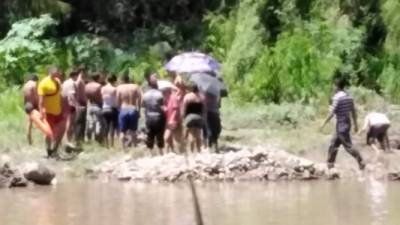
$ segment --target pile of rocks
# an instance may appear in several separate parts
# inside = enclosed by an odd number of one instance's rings
[[[129,156],[110,160],[92,168],[88,172],[93,175],[110,175],[121,180],[152,181],[165,181],[172,182],[186,179],[190,174],[194,179],[204,181],[242,181],[265,180],[305,180],[338,178],[339,174],[334,171],[327,171],[325,164],[317,163],[288,153],[282,150],[271,147],[267,149],[262,147],[251,150],[244,148],[238,151],[220,154],[208,153],[195,154],[188,157],[172,153],[162,156],[134,159]]]
[[[11,168],[9,164],[5,164],[0,167],[0,188],[22,187],[26,187],[28,184],[27,180],[24,177],[18,170],[14,169]]]
[[[55,175],[54,171],[47,166],[42,163],[33,162],[29,163],[22,164],[18,166],[12,166],[9,159],[5,160],[3,159],[8,158],[3,156],[0,162],[0,188],[24,187],[28,186],[29,182],[40,185],[50,185],[54,179]]]

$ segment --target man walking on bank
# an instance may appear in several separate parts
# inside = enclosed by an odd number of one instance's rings
[[[328,117],[325,121],[321,128],[321,131],[327,123],[335,116],[336,118],[336,131],[333,137],[329,147],[327,164],[328,162],[328,168],[333,168],[335,163],[338,150],[338,148],[342,145],[348,153],[354,157],[357,161],[361,170],[365,169],[365,164],[362,157],[357,149],[354,148],[352,142],[350,133],[352,124],[351,122],[351,118],[353,119],[355,132],[359,131],[358,130],[357,119],[356,111],[353,98],[345,91],[346,81],[343,79],[336,79],[335,84],[336,92],[332,99],[331,111]]]

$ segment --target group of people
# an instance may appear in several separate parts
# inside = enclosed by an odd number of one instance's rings
[[[38,76],[32,75],[23,87],[24,103],[25,110],[28,115],[28,122],[27,137],[30,144],[32,143],[32,112],[36,110],[40,116],[40,120],[45,121],[51,129],[51,135],[46,135],[46,147],[48,157],[58,157],[58,149],[64,138],[67,147],[74,148],[86,140],[94,140],[109,147],[114,147],[114,138],[119,137],[123,148],[127,148],[138,144],[139,120],[141,116],[141,109],[144,108],[146,141],[147,148],[153,149],[155,144],[159,149],[160,154],[175,150],[184,151],[188,142],[192,151],[200,151],[203,145],[218,148],[218,140],[221,130],[221,124],[219,112],[220,102],[220,97],[202,92],[195,83],[185,81],[173,72],[169,73],[171,81],[162,81],[171,84],[160,87],[157,74],[145,74],[147,87],[141,87],[133,82],[127,74],[118,79],[115,75],[106,75],[102,73],[94,73],[88,76],[85,68],[73,69],[65,79],[64,72],[56,67],[49,67],[47,76],[39,81]]]
[[[186,82],[179,76],[175,74],[171,74],[171,79],[173,83],[173,87],[163,86],[165,87],[159,87],[157,80],[156,74],[148,74],[146,78],[148,85],[148,90],[144,92],[143,101],[143,105],[145,109],[145,113],[147,133],[147,144],[148,148],[152,149],[155,142],[161,151],[166,143],[166,150],[169,151],[175,149],[176,145],[180,152],[185,151],[186,143],[190,143],[190,150],[200,152],[203,144],[203,136],[204,138],[204,144],[209,147],[215,147],[218,151],[218,138],[221,131],[221,123],[219,113],[220,101],[220,97],[201,92],[196,84],[192,82]]]
[[[214,147],[218,152],[218,140],[221,130],[221,123],[219,111],[220,105],[220,96],[202,92],[195,83],[186,81],[180,76],[174,73],[169,73],[170,81],[158,80],[157,74],[145,73],[146,87],[141,87],[130,80],[128,75],[123,75],[119,81],[115,75],[106,76],[100,73],[95,73],[88,77],[85,69],[81,68],[71,71],[66,80],[63,72],[56,67],[50,67],[47,76],[40,81],[35,74],[27,81],[23,88],[25,109],[29,116],[36,109],[39,113],[40,119],[47,122],[52,134],[46,136],[46,145],[48,157],[58,157],[58,148],[65,137],[68,146],[80,145],[85,140],[94,140],[109,147],[113,147],[115,137],[120,137],[122,147],[125,148],[138,145],[138,128],[142,107],[144,108],[146,139],[146,144],[149,149],[153,149],[156,144],[161,154],[177,150],[181,152],[185,151],[187,142],[192,152],[200,152],[203,145],[207,147]],[[351,136],[352,124],[356,132],[361,133],[367,130],[367,144],[372,146],[378,154],[379,150],[376,144],[376,139],[380,143],[383,150],[390,151],[388,132],[391,122],[385,114],[373,112],[367,115],[363,128],[358,132],[357,117],[353,98],[345,91],[346,81],[342,79],[338,79],[335,84],[336,92],[332,99],[330,113],[320,130],[334,117],[336,118],[336,130],[329,147],[327,163],[329,168],[334,167],[339,146],[341,146],[357,160],[360,169],[365,169],[365,162],[359,151],[353,146]],[[31,145],[32,116],[29,117],[27,138]]]

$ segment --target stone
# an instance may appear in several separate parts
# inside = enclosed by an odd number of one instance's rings
[[[305,170],[303,174],[302,175],[301,179],[304,180],[310,180],[317,179],[317,177],[312,175],[309,170]]]
[[[399,181],[400,179],[400,173],[392,172],[391,171],[388,175],[388,179],[394,181]]]
[[[55,172],[42,163],[27,163],[23,168],[23,174],[26,179],[36,184],[41,185],[50,185],[52,181],[55,177],[56,176]]]
[[[18,176],[16,176],[12,177],[12,178],[9,183],[9,187],[11,188],[18,187],[26,187],[28,186],[28,182],[26,178],[24,176],[20,175]]]
[[[5,188],[22,187],[26,187],[28,184],[28,182],[18,170],[13,168],[9,165],[10,161],[8,160],[4,160],[3,161],[4,157],[2,157],[2,165],[0,169],[0,188]]]
[[[329,169],[326,174],[326,178],[329,180],[333,180],[338,179],[340,178],[340,174],[338,170],[334,168],[330,169]]]

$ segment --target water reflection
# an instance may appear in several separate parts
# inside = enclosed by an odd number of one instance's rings
[[[388,215],[387,197],[388,181],[385,179],[377,179],[372,176],[368,178],[366,188],[367,188],[367,192],[370,199],[370,204],[369,204],[371,209],[372,221],[371,225],[381,225],[386,224],[386,219]]]
[[[345,224],[360,225],[400,224],[396,198],[400,196],[399,184],[369,178],[363,182],[338,181],[332,182],[289,182],[222,184],[197,184],[199,197],[206,225],[236,225],[249,224],[253,225],[264,224],[285,225],[289,224],[304,225],[314,224],[337,225]],[[189,187],[186,183],[176,184],[154,184],[120,183],[93,181],[71,181],[65,183],[61,183],[54,187],[37,187],[26,189],[0,190],[0,224],[23,225],[82,225],[123,225],[140,224],[187,225],[195,224],[194,219],[192,200]]]

